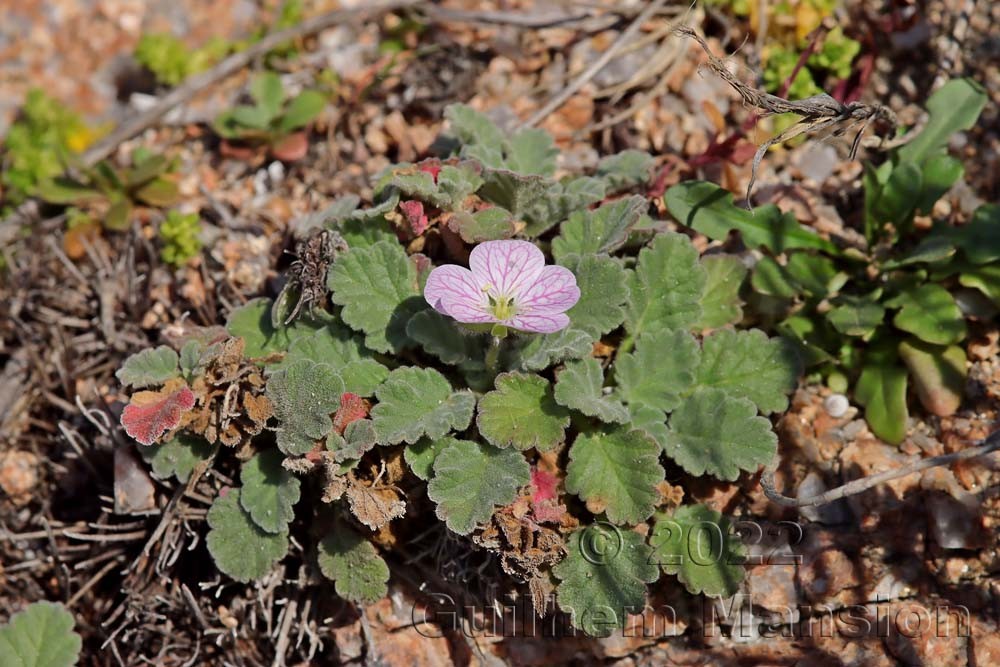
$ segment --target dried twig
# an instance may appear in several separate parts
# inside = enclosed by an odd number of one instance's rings
[[[1000,429],[983,440],[981,445],[956,452],[922,459],[906,466],[881,473],[860,478],[820,494],[803,498],[795,498],[781,494],[775,489],[774,473],[778,463],[777,459],[762,472],[760,483],[766,496],[775,503],[788,507],[809,507],[828,504],[840,499],[859,494],[881,484],[930,468],[948,465],[960,461],[983,456],[1000,450]]]
[[[889,108],[879,104],[867,104],[859,102],[844,104],[824,93],[801,100],[793,101],[752,88],[738,79],[727,67],[725,62],[713,54],[704,39],[691,28],[684,26],[677,29],[679,34],[696,40],[708,56],[710,68],[734,89],[746,104],[761,110],[763,116],[792,113],[802,117],[796,124],[768,140],[759,147],[753,158],[751,176],[746,193],[746,206],[750,209],[750,198],[761,160],[771,146],[784,142],[804,133],[832,129],[834,134],[839,135],[860,124],[860,128],[852,142],[849,158],[853,160],[866,130],[873,122],[881,120],[895,128],[896,116]]]
[[[554,96],[528,119],[519,125],[519,127],[532,127],[544,120],[548,115],[560,107],[574,94],[588,82],[615,57],[618,53],[635,35],[639,30],[644,22],[654,15],[664,5],[666,0],[655,0],[648,5],[616,39],[608,49],[597,59],[578,77]]]

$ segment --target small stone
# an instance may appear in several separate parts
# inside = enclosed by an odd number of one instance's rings
[[[838,393],[830,395],[825,399],[823,404],[824,408],[829,415],[834,418],[839,418],[844,416],[850,408],[850,403],[846,396]]]
[[[977,549],[986,546],[987,535],[976,512],[972,510],[951,496],[941,493],[933,493],[926,503],[929,514],[931,534],[942,549]]]
[[[33,490],[39,481],[38,466],[38,457],[29,451],[12,450],[0,454],[0,487],[9,497],[15,506],[22,506],[31,500]]]

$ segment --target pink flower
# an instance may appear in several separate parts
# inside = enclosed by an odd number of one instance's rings
[[[579,301],[580,293],[574,274],[562,266],[546,265],[543,253],[531,242],[513,240],[484,242],[473,249],[470,256],[470,270],[457,265],[445,265],[433,269],[426,283],[424,297],[432,307],[462,323],[475,324],[494,323],[525,332],[550,333],[566,328],[570,321],[565,312]]]

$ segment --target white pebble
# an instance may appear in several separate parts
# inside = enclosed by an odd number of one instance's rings
[[[846,414],[850,406],[848,399],[842,394],[833,394],[824,399],[824,408],[831,417],[840,418]]]

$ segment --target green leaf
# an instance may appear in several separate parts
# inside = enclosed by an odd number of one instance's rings
[[[611,523],[635,525],[652,516],[660,497],[657,485],[664,480],[664,470],[658,460],[662,449],[654,439],[642,431],[619,425],[604,432],[578,435],[570,450],[565,489],[586,501],[588,510],[594,514],[605,514]]]
[[[333,451],[335,460],[339,462],[345,462],[359,459],[376,445],[378,437],[373,422],[369,419],[358,419],[347,425],[342,436],[332,430],[327,439],[327,449]]]
[[[909,163],[902,163],[894,168],[887,181],[880,189],[872,208],[873,222],[877,224],[891,223],[898,229],[906,229],[910,225],[919,198],[922,192],[922,173],[919,166]]]
[[[882,324],[885,314],[885,308],[870,296],[864,297],[851,297],[846,296],[839,299],[842,303],[827,313],[827,320],[839,332],[849,336],[855,336],[866,337],[872,334],[878,326]]]
[[[893,320],[893,324],[898,328],[913,334],[928,343],[940,345],[947,345],[959,342],[966,337],[967,329],[961,310],[948,290],[938,284],[926,284],[906,290],[885,304],[890,308],[901,307]]]
[[[755,264],[750,284],[757,293],[781,299],[792,299],[800,295],[802,289],[792,277],[785,266],[781,265],[773,258],[764,256]]]
[[[104,199],[105,195],[100,191],[94,188],[67,178],[57,177],[58,178],[42,181],[35,187],[35,194],[41,199],[49,203],[60,205],[81,204]]]
[[[807,252],[794,252],[789,254],[786,270],[791,279],[807,294],[820,298],[825,297],[838,290],[846,280],[846,276],[838,272],[835,263],[830,258],[820,255],[814,255]]]
[[[458,233],[465,242],[471,244],[511,238],[515,232],[514,220],[509,212],[497,205],[474,213],[459,211],[450,218],[448,225],[452,231]]]
[[[934,93],[928,100],[926,106],[929,116],[928,120],[918,135],[899,149],[898,155],[901,162],[921,165],[929,157],[945,148],[951,135],[956,132],[972,128],[988,100],[987,94],[980,84],[970,79],[951,80]]]
[[[403,367],[394,370],[376,392],[378,404],[373,407],[371,412],[380,444],[415,443],[424,435],[434,439],[442,437],[452,430],[463,430],[470,424],[476,400],[470,390],[453,392],[447,379],[437,371],[429,368]]]
[[[603,388],[604,375],[599,361],[591,356],[582,360],[568,361],[563,371],[558,374],[554,394],[555,400],[561,405],[574,409],[588,416],[595,417],[605,422],[624,423],[628,421],[628,412],[618,399],[604,393]]]
[[[357,212],[338,225],[338,230],[350,248],[366,248],[384,241],[399,244],[392,226],[383,215],[366,216]],[[393,209],[398,201],[393,201]],[[398,200],[398,196],[392,198]]]
[[[647,334],[640,338],[633,352],[618,355],[614,365],[614,377],[621,398],[630,405],[643,405],[665,412],[670,412],[680,404],[682,394],[690,388],[694,381],[700,362],[701,352],[697,342],[692,335],[684,331],[673,331],[665,330]]]
[[[629,273],[627,283],[630,295],[630,299],[626,307],[626,329],[634,339],[647,331],[689,329],[701,319],[703,313],[700,302],[707,280],[707,270],[698,262],[698,252],[687,237],[676,233],[668,232],[656,236],[649,246],[640,250],[635,271]]]
[[[260,74],[251,82],[250,91],[252,97],[269,119],[277,116],[284,101],[284,91],[279,75],[274,72],[267,71]]]
[[[512,171],[523,174],[537,174],[545,176],[552,176],[556,168],[556,159],[559,153],[550,134],[542,129],[527,128],[521,130],[512,136],[505,144],[504,167]]]
[[[529,375],[518,373],[503,373],[496,378],[496,389],[484,395],[478,405],[477,427],[484,438],[496,447],[504,448],[512,446],[520,450],[525,450],[533,447],[540,451],[549,450],[564,441],[566,429],[570,424],[569,411],[555,402],[552,388],[548,381],[537,375]]]
[[[326,436],[333,427],[330,415],[340,407],[340,398],[345,389],[343,380],[331,366],[302,359],[273,374],[268,380],[266,392],[274,407],[274,414],[281,424],[276,432],[278,448],[287,455],[303,455],[312,450],[316,441]]]
[[[756,329],[740,331],[724,329],[713,333],[704,339],[700,365],[696,377],[696,384],[701,387],[710,387],[722,389],[731,396],[751,399],[763,413],[782,412],[788,407],[787,395],[795,389],[800,371],[800,362],[788,342],[780,338],[768,338],[766,334]]]
[[[208,550],[219,570],[237,581],[246,582],[262,578],[288,551],[288,533],[269,534],[258,527],[240,504],[240,488],[232,488],[224,495],[216,498],[207,514],[207,522],[210,529],[206,538]]]
[[[652,535],[651,542],[656,560],[666,573],[676,575],[690,593],[727,597],[735,594],[744,578],[745,549],[730,523],[725,517],[703,505],[686,505],[678,508],[670,515],[663,513],[657,515]]]
[[[438,173],[436,185],[442,196],[447,210],[460,209],[464,204],[466,199],[482,186],[483,180],[479,174],[480,166],[472,162],[464,162],[457,165],[443,165]]]
[[[606,189],[604,181],[600,179],[586,176],[572,178],[568,177],[558,182],[550,182],[541,199],[532,206],[526,215],[527,225],[524,230],[525,235],[533,238],[539,236],[568,218],[571,212],[585,209],[605,199]]]
[[[1000,259],[1000,204],[985,204],[976,209],[971,220],[961,227],[949,229],[950,235],[961,248],[969,262],[973,264],[985,264],[995,262]]]
[[[153,475],[158,479],[165,480],[173,476],[181,483],[186,483],[197,464],[210,457],[214,449],[213,445],[208,442],[203,438],[185,433],[179,433],[171,439],[161,444],[156,444],[148,446],[137,445],[139,451],[144,460],[151,466]]]
[[[82,639],[74,630],[74,617],[63,605],[39,600],[12,616],[6,626],[0,627],[0,663],[5,667],[69,667],[77,664],[82,646]]]
[[[606,204],[593,211],[587,210],[578,210],[571,213],[567,222],[563,223],[560,235],[552,241],[552,252],[557,261],[570,254],[583,255],[614,252],[624,244],[632,227],[638,222],[648,207],[646,199],[640,196],[632,196]]]
[[[509,211],[515,219],[524,219],[528,211],[537,205],[548,193],[553,184],[551,180],[539,175],[525,175],[503,169],[497,169],[487,168],[483,173],[484,184],[478,192],[479,196],[486,201],[499,206]]]
[[[225,329],[231,336],[244,338],[244,354],[251,359],[264,357],[273,353],[287,351],[294,339],[309,335],[327,325],[328,321],[303,317],[298,318],[289,326],[274,327],[271,316],[272,300],[265,298],[258,298],[250,301],[230,313]]]
[[[287,133],[305,127],[321,113],[327,104],[327,97],[318,91],[312,90],[304,90],[290,102],[281,116],[278,126],[279,133]]]
[[[724,480],[735,481],[741,470],[750,471],[770,462],[776,452],[777,438],[768,419],[758,416],[754,404],[746,398],[737,398],[718,388],[698,388],[671,416],[665,452],[690,474],[697,476],[707,473]]]
[[[437,504],[436,515],[445,522],[450,530],[462,535],[467,535],[479,524],[487,521],[492,514],[495,506],[508,504],[516,498],[518,490],[530,481],[530,468],[523,455],[515,449],[502,449],[465,440],[454,440],[438,453],[433,468],[433,476],[428,485],[428,497]]]
[[[951,416],[960,408],[966,382],[966,354],[962,347],[954,345],[948,347],[931,345],[914,339],[902,341],[899,345],[899,354],[913,376],[915,388],[922,404],[930,413],[939,416]]]
[[[712,183],[701,181],[685,181],[670,188],[665,195],[664,200],[670,213],[681,223],[715,240],[724,241],[733,229],[740,232],[746,245],[752,247],[763,246],[777,254],[793,248],[811,248],[834,254],[840,254],[836,246],[802,225],[791,214],[782,214],[778,208],[772,205],[758,207],[751,211],[734,206],[731,193]]]
[[[500,353],[506,368],[530,371],[539,371],[568,359],[579,359],[589,355],[592,349],[593,338],[586,332],[568,327],[567,329],[551,334],[528,336],[520,336],[507,350]]]
[[[915,209],[924,214],[931,214],[934,205],[964,175],[964,167],[961,161],[946,154],[940,154],[929,157],[923,165],[922,174],[922,189]]]
[[[349,326],[366,334],[366,345],[372,349],[382,353],[398,352],[412,343],[406,335],[406,324],[412,315],[428,306],[420,295],[416,270],[399,243],[383,241],[366,248],[352,248],[340,256],[331,268],[328,279],[333,302],[343,307],[342,318]]]
[[[345,387],[344,391],[354,393],[360,396],[371,396],[375,390],[388,376],[389,372],[387,368],[373,359],[371,354],[351,331],[339,323],[331,322],[326,326],[308,335],[301,336],[293,340],[288,348],[288,353],[282,361],[269,367],[272,371],[285,368],[301,360],[305,360],[328,365],[342,377]]]
[[[319,543],[317,559],[320,570],[325,577],[334,581],[337,594],[347,600],[357,603],[373,603],[386,595],[390,572],[388,567],[374,546],[355,531],[343,524],[339,524]]]
[[[976,289],[1000,307],[1000,262],[985,265],[964,267],[959,277],[959,281],[962,286]]]
[[[656,581],[659,575],[658,567],[652,559],[652,550],[637,533],[599,523],[576,531],[569,536],[566,546],[567,556],[553,568],[553,573],[560,582],[557,588],[557,601],[561,609],[569,615],[573,625],[589,635],[603,637],[622,631],[628,615],[642,613],[646,599],[646,584]]]
[[[264,106],[254,106],[242,105],[233,108],[229,114],[227,120],[231,119],[232,123],[237,126],[237,131],[241,128],[262,132],[266,131],[272,119],[272,117]]]
[[[409,320],[406,330],[408,337],[420,344],[424,351],[436,357],[446,364],[461,367],[468,370],[477,370],[485,368],[486,340],[482,334],[475,334],[457,324],[454,320],[432,309],[428,309],[418,313]]]
[[[628,407],[630,414],[630,427],[640,430],[653,438],[661,448],[666,446],[668,430],[666,413],[661,410],[639,403],[630,403]]]
[[[404,457],[412,472],[420,479],[427,481],[433,476],[433,465],[439,453],[445,448],[451,444],[458,442],[455,438],[447,437],[436,439],[423,438],[415,444],[408,446],[404,449]]]
[[[273,534],[287,532],[289,523],[294,519],[294,506],[300,498],[300,480],[282,466],[283,456],[273,448],[260,452],[243,464],[241,474],[242,490],[240,496],[242,508],[248,513],[255,524],[265,532]]]
[[[465,105],[459,104],[453,104],[446,107],[444,113],[445,119],[449,121],[449,132],[463,145],[476,145],[495,146],[498,153],[505,140],[505,136],[495,124],[485,115]],[[501,166],[498,164],[491,164],[484,162],[485,166]]]
[[[864,357],[862,371],[855,387],[855,399],[865,407],[865,418],[875,435],[891,444],[899,444],[904,439],[907,427],[908,411],[906,401],[907,371],[899,362],[894,351],[876,348],[872,348]]]
[[[649,180],[651,171],[655,163],[654,158],[646,152],[630,149],[602,158],[598,163],[595,174],[606,182],[609,192],[615,192],[644,184]]]
[[[168,380],[179,376],[178,361],[178,354],[168,346],[160,346],[155,348],[143,350],[128,357],[121,368],[116,371],[115,375],[122,385],[139,389],[162,384]]]
[[[693,325],[698,329],[714,329],[739,322],[743,318],[742,303],[739,297],[739,291],[747,273],[747,268],[737,257],[726,255],[712,255],[701,258],[700,262],[706,271],[707,278],[701,300],[702,314],[700,320]]]
[[[571,270],[576,277],[581,296],[579,301],[566,313],[570,320],[569,330],[585,332],[592,342],[617,328],[625,319],[625,304],[628,299],[629,293],[626,284],[627,273],[621,262],[612,258],[593,255],[578,256],[570,255],[563,258],[561,264]]]

